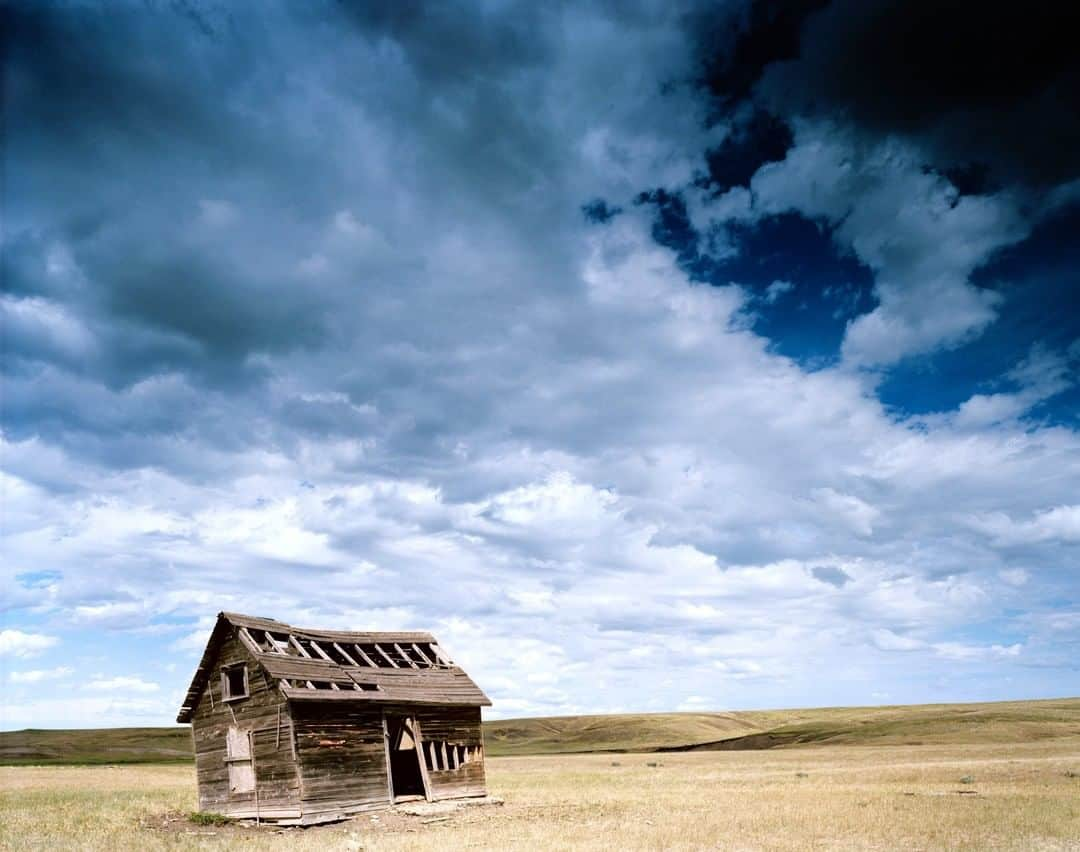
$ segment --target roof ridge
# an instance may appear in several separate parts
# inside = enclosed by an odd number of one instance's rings
[[[218,613],[219,619],[223,618],[235,626],[254,626],[259,629],[268,629],[263,625],[272,625],[271,629],[307,636],[346,637],[354,636],[365,637],[383,636],[387,638],[394,637],[406,637],[413,641],[435,641],[433,635],[427,631],[389,630],[334,630],[300,627],[275,619],[226,611]]]
[[[234,631],[265,675],[279,683],[288,699],[323,700],[339,690],[318,688],[298,689],[289,687],[288,680],[320,682],[338,679],[325,676],[334,671],[356,689],[349,689],[349,699],[388,702],[489,705],[490,701],[466,673],[441,650],[437,639],[429,632],[411,631],[335,631],[299,628],[277,620],[221,610],[218,615],[177,719],[180,723],[191,720],[217,660],[221,643]],[[261,647],[265,643],[279,646],[290,642],[301,654],[279,654]],[[371,666],[349,666],[338,658],[366,660]],[[389,667],[373,662],[369,656],[389,662]],[[286,634],[288,639],[268,637],[267,633]],[[261,639],[250,636],[249,630],[262,631]],[[345,652],[337,644],[355,645]]]

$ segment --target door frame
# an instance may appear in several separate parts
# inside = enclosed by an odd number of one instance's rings
[[[395,743],[391,742],[389,719],[400,720],[402,728],[395,730],[395,737],[400,738],[401,733],[408,732],[413,742],[413,750],[418,762],[418,767],[426,801],[432,802],[433,798],[428,771],[424,757],[422,735],[419,721],[415,716],[408,713],[387,713],[385,707],[382,711],[382,723],[384,743],[384,757],[386,764],[388,799],[392,805],[395,801],[395,796],[392,771],[391,752],[395,750]]]

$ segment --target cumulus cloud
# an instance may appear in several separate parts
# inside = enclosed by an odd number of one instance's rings
[[[1070,359],[1067,353],[1053,352],[1036,343],[1027,357],[1005,374],[1004,379],[1017,386],[1016,390],[986,394],[977,394],[964,401],[953,414],[955,424],[963,428],[974,428],[1022,416],[1035,406],[1067,390],[1073,384],[1070,375]]]
[[[925,170],[920,150],[893,139],[866,141],[835,125],[797,122],[794,145],[782,161],[762,166],[750,182],[753,204],[744,215],[750,218],[793,211],[837,225],[832,238],[853,252],[876,273],[877,307],[850,320],[842,348],[846,360],[868,366],[887,364],[943,346],[956,346],[969,340],[995,319],[1000,297],[995,291],[977,289],[968,280],[973,270],[998,249],[1021,240],[1031,228],[1015,197],[958,196],[953,186],[941,176]]]
[[[874,644],[883,651],[914,651],[926,647],[926,642],[910,637],[899,635],[889,629],[879,629],[874,631],[872,636]]]
[[[1030,574],[1022,568],[1012,568],[999,571],[999,576],[1002,581],[1012,586],[1022,586],[1026,584],[1030,578]]]
[[[56,645],[60,641],[57,637],[44,634],[26,632],[16,629],[5,629],[0,632],[0,656],[8,656],[23,658],[38,656],[48,649]]]
[[[1017,520],[1004,513],[992,513],[971,517],[970,524],[976,529],[990,537],[995,545],[1006,546],[1045,541],[1080,542],[1080,505],[1062,505],[1040,511],[1029,519]]]
[[[695,23],[705,85],[730,116],[755,115],[752,124],[774,129],[757,136],[757,157],[730,141],[741,137],[734,131],[710,155],[707,180],[686,188],[700,234],[791,211],[826,224],[838,247],[852,252],[875,272],[875,304],[848,315],[842,353],[851,364],[878,368],[972,342],[998,319],[1006,301],[997,288],[973,285],[970,275],[1003,248],[1025,239],[1033,226],[1076,200],[1080,125],[1065,104],[1074,100],[1078,67],[1074,50],[1048,16],[999,6],[980,19],[980,39],[969,39],[969,10],[961,4],[833,1],[778,5],[762,0],[729,6],[703,7]],[[1002,416],[1023,403],[1013,399],[974,400],[966,417]],[[730,177],[733,162],[738,164],[738,178]]]
[[[834,0],[828,3],[796,4],[804,12],[796,56],[784,56],[761,71],[761,94],[778,109],[851,121],[865,136],[905,136],[925,148],[927,161],[955,170],[975,163],[986,167],[994,183],[1021,181],[1034,187],[1052,186],[1076,177],[1080,162],[1080,120],[1064,107],[1075,94],[1076,75],[1080,68],[1075,51],[1060,26],[1066,22],[1042,8],[1023,11],[1004,5],[988,6],[978,18],[979,38],[971,38],[971,8],[962,2]],[[1064,15],[1075,24],[1074,13]]]
[[[111,725],[140,727],[161,724],[175,714],[174,702],[157,698],[105,697],[83,697],[72,695],[70,689],[64,688],[61,695],[53,697],[28,696],[18,701],[7,701],[0,705],[0,724],[6,729],[33,727],[60,727],[65,728],[100,727],[102,720],[108,720]]]
[[[146,681],[138,677],[126,676],[120,676],[111,678],[99,678],[91,680],[86,686],[87,689],[97,691],[106,691],[122,693],[152,693],[160,690],[159,684]]]
[[[13,683],[39,683],[45,681],[58,680],[66,678],[73,673],[74,669],[68,666],[60,666],[49,669],[14,671],[9,672],[8,678]]]
[[[818,115],[788,120],[717,116],[701,89],[685,11],[647,2],[610,15],[604,7],[546,10],[528,3],[480,18],[440,7],[320,7],[308,17],[271,5],[257,23],[228,5],[200,5],[193,19],[161,8],[135,15],[19,7],[10,88],[11,227],[5,231],[4,464],[6,629],[0,646],[16,656],[45,651],[72,629],[94,680],[68,710],[54,697],[16,693],[3,720],[168,721],[219,609],[245,610],[315,627],[432,630],[493,697],[500,715],[868,701],[884,681],[916,683],[911,700],[936,698],[931,673],[947,665],[960,689],[978,689],[1004,666],[1022,688],[1037,692],[1078,628],[1058,602],[1075,598],[1069,526],[1080,446],[1074,430],[1024,421],[1022,415],[1069,380],[1053,349],[1034,350],[987,397],[1019,394],[928,417],[884,407],[864,370],[976,336],[1004,308],[969,278],[988,253],[1023,238],[1030,224],[1013,196],[960,195],[940,172],[924,169],[917,140],[867,139]],[[796,275],[767,275],[764,299],[740,285],[706,286],[656,234],[655,210],[634,200],[656,186],[689,187],[710,169],[708,151],[736,153],[762,134],[771,139],[768,162],[732,165],[723,194],[685,192],[694,222],[721,252],[726,225],[808,217],[814,242],[857,256],[875,277],[876,304],[842,298],[842,360],[809,365],[781,354],[750,316],[760,310],[801,310],[807,294]],[[174,664],[153,680],[102,662],[116,642],[133,640]],[[1000,636],[966,640],[972,622],[1003,624]]]

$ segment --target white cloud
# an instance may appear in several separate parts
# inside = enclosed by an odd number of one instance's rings
[[[784,294],[791,292],[794,288],[793,282],[782,280],[775,280],[765,289],[765,301],[771,304],[777,302]]]
[[[998,572],[999,578],[1005,583],[1011,586],[1018,587],[1025,585],[1029,581],[1030,577],[1028,572],[1021,568],[1015,568],[1011,569],[1004,569]]]
[[[980,646],[954,642],[943,642],[933,644],[934,651],[943,658],[955,660],[969,660],[991,658],[1011,658],[1018,657],[1023,649],[1023,645],[1018,643],[1007,646],[996,644],[988,646]]]
[[[1002,547],[1050,541],[1058,541],[1068,543],[1080,542],[1080,504],[1058,506],[1037,512],[1030,520],[1016,520],[1004,512],[997,512],[971,516],[969,520],[970,526],[990,537],[995,545]]]
[[[25,658],[37,656],[58,643],[59,638],[44,634],[26,632],[15,629],[0,630],[0,656],[10,656],[20,658]]]
[[[812,219],[823,218],[838,225],[834,237],[875,271],[877,307],[850,320],[843,344],[844,359],[850,364],[876,367],[942,347],[953,347],[972,338],[996,318],[1000,297],[994,292],[973,287],[967,276],[996,249],[1025,238],[1031,226],[1018,201],[1004,195],[959,197],[947,180],[926,170],[921,151],[894,138],[874,144],[848,136],[833,124],[796,122],[796,143],[783,161],[764,165],[751,180],[752,208],[735,214],[747,218],[795,210]]]
[[[9,672],[9,680],[13,683],[39,683],[45,681],[64,679],[74,672],[73,668],[66,666],[59,666],[51,669],[47,669],[16,671]]]
[[[924,649],[927,643],[921,640],[911,637],[899,635],[888,629],[878,629],[873,631],[872,638],[875,646],[884,651],[914,651]]]
[[[689,695],[681,703],[677,705],[676,710],[680,712],[698,712],[716,709],[710,705],[711,703],[708,697],[700,695]]]
[[[879,510],[854,495],[842,494],[831,488],[819,488],[812,492],[813,499],[851,528],[859,536],[870,536],[873,532],[873,525],[880,514]]]
[[[691,698],[712,707],[867,702],[869,686],[914,700],[935,698],[930,671],[958,671],[994,684],[1005,669],[1034,694],[1044,685],[1076,621],[1045,603],[1074,597],[1076,431],[1019,420],[1069,378],[1067,358],[1037,349],[997,385],[949,413],[910,418],[879,403],[868,367],[964,341],[994,320],[1002,305],[967,281],[972,268],[1031,227],[1006,195],[958,198],[901,142],[861,144],[821,126],[801,126],[789,157],[718,199],[689,198],[696,224],[740,222],[793,209],[835,225],[835,239],[876,270],[878,306],[848,326],[843,364],[811,370],[779,353],[746,319],[763,302],[745,290],[691,282],[674,254],[654,241],[650,211],[633,200],[643,188],[685,185],[706,168],[703,152],[727,131],[723,121],[708,129],[700,92],[679,82],[697,73],[680,16],[663,4],[618,17],[592,6],[570,22],[533,19],[528,3],[500,33],[469,30],[468,67],[434,67],[425,32],[410,29],[359,40],[346,26],[287,31],[259,46],[269,63],[298,38],[316,39],[302,73],[260,100],[259,122],[225,127],[245,157],[222,168],[184,148],[140,146],[88,173],[82,160],[41,165],[53,186],[76,174],[88,197],[114,200],[100,228],[61,229],[69,200],[25,193],[32,230],[56,235],[57,245],[18,244],[22,272],[50,295],[4,305],[22,330],[18,349],[33,367],[7,376],[2,440],[5,550],[0,572],[10,610],[0,647],[13,656],[42,652],[58,640],[30,630],[77,630],[87,643],[131,638],[172,665],[156,684],[112,667],[73,705],[20,702],[17,719],[169,722],[219,609],[248,611],[315,627],[431,629],[495,699],[494,715],[671,708]],[[1005,623],[1008,638],[1018,622],[1044,639],[952,643],[971,623]],[[580,205],[598,196],[623,211],[606,226],[585,223]],[[777,279],[765,293],[776,311],[793,307],[802,282]],[[217,69],[230,96],[264,86],[238,69]],[[721,227],[709,234],[714,253],[731,252]],[[11,153],[27,163],[50,146],[36,144]],[[162,174],[172,175],[167,205],[155,196]],[[536,54],[513,43],[522,26]]]
[[[974,395],[964,402],[952,415],[953,423],[960,428],[975,429],[1022,416],[1039,403],[1049,399],[1067,389],[1071,384],[1069,358],[1061,354],[1050,351],[1039,345],[1035,345],[1027,357],[1006,374],[1006,378],[1021,386],[1018,391]]]
[[[138,677],[128,676],[118,676],[110,678],[99,678],[92,680],[86,685],[87,689],[98,691],[108,691],[120,694],[141,693],[152,693],[160,690],[160,685],[153,682],[146,681]]]
[[[164,698],[96,697],[89,698],[65,694],[57,697],[34,698],[29,700],[0,702],[0,728],[6,730],[28,727],[86,728],[100,727],[104,723],[119,726],[143,726],[169,724],[175,715],[176,709],[173,702]]]

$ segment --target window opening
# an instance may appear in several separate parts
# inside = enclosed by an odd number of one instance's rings
[[[222,696],[225,701],[241,699],[249,695],[247,667],[243,663],[222,668]]]

